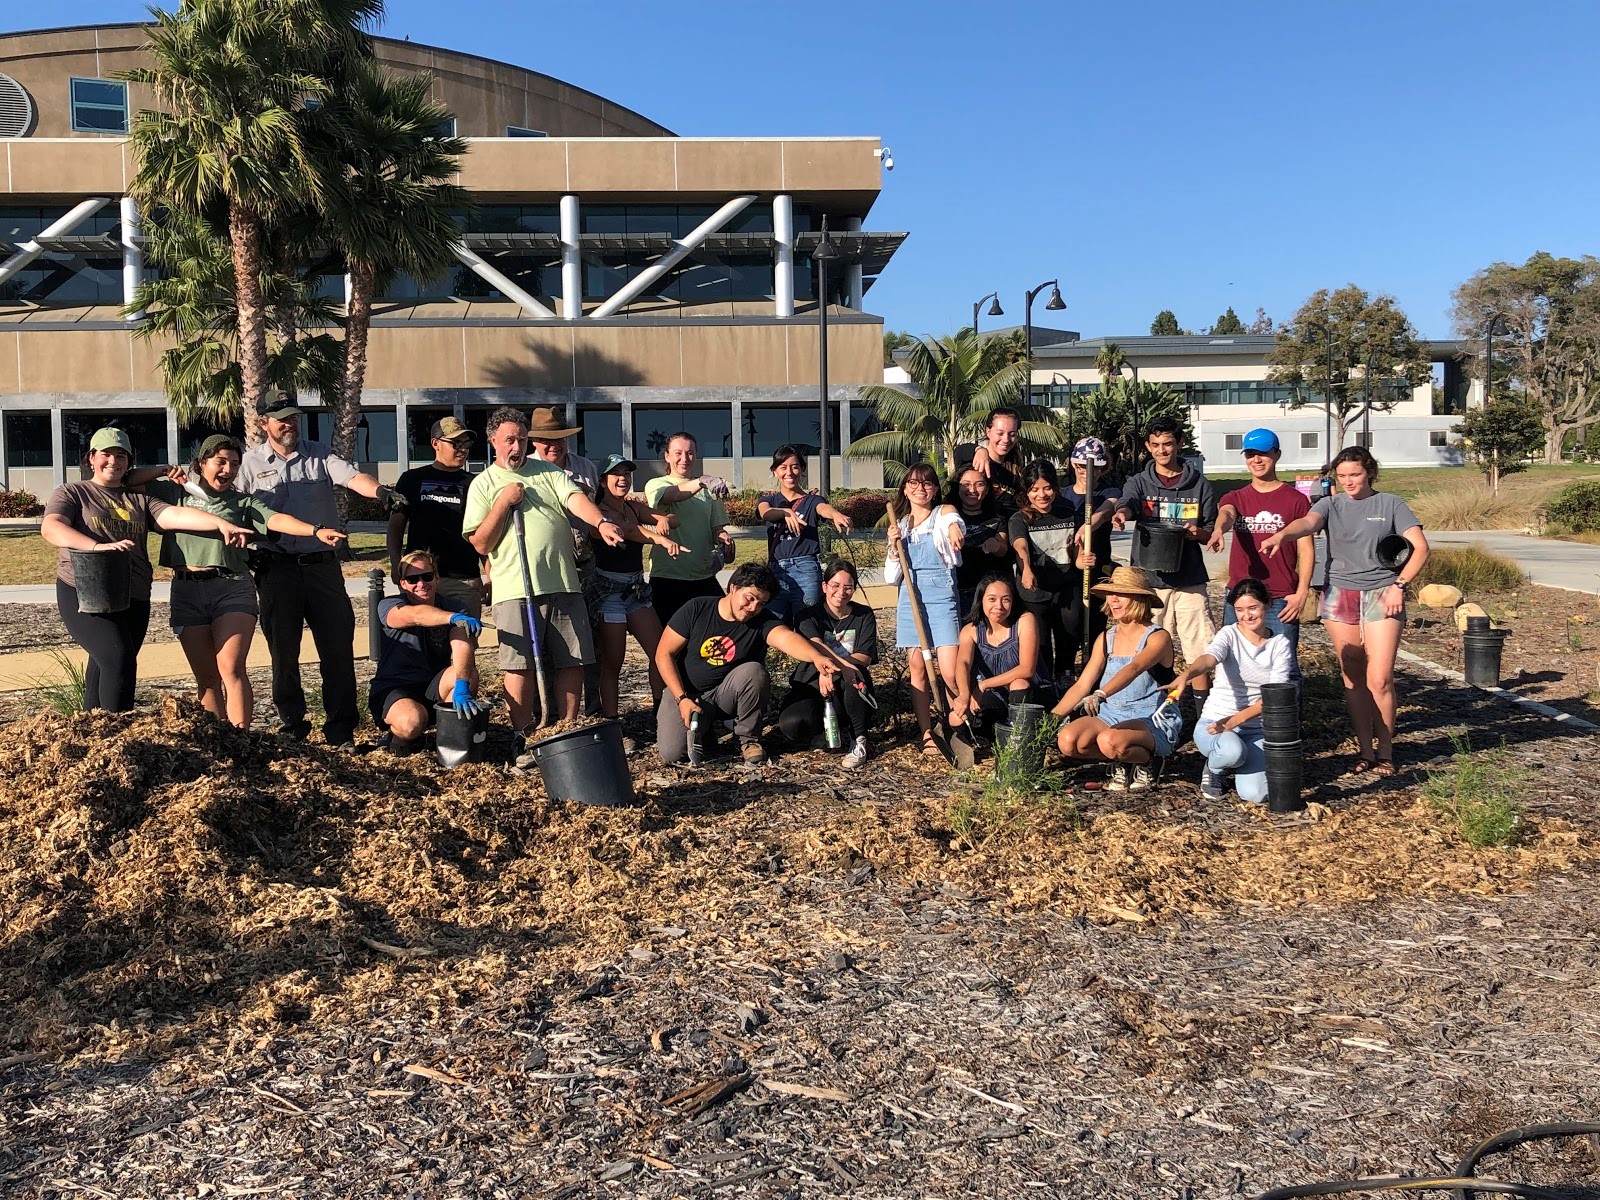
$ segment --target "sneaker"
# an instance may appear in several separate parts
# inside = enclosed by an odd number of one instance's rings
[[[1112,763],[1108,778],[1102,790],[1113,792],[1129,791],[1132,768],[1126,764],[1118,763]]]
[[[1138,792],[1148,790],[1154,785],[1155,774],[1151,764],[1142,764],[1131,767],[1131,775],[1126,789],[1131,792]]]
[[[1200,788],[1202,797],[1209,800],[1225,800],[1227,795],[1227,786],[1226,777],[1213,771],[1208,767],[1203,770]]]
[[[869,746],[865,737],[856,737],[852,747],[842,761],[843,768],[847,770],[856,770],[866,762],[869,755]]]
[[[518,733],[513,735],[512,747],[513,763],[513,768],[518,771],[527,771],[536,765],[535,755],[528,749],[525,735]]]
[[[745,743],[741,748],[742,765],[747,768],[758,768],[766,766],[769,760],[762,746],[758,742]]]

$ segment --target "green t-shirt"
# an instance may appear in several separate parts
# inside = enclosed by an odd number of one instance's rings
[[[727,524],[728,518],[723,502],[705,488],[675,505],[663,506],[659,499],[669,487],[679,486],[691,481],[686,478],[669,475],[647,481],[644,493],[651,507],[675,515],[680,522],[671,535],[687,551],[675,558],[662,553],[652,554],[650,575],[654,578],[695,581],[712,577],[715,573],[710,560],[715,530]]]
[[[486,518],[499,491],[509,483],[520,482],[525,490],[520,507],[523,514],[527,560],[535,597],[583,591],[575,561],[573,534],[567,519],[567,501],[580,490],[559,467],[536,460],[528,460],[515,471],[492,464],[475,478],[468,491],[462,525],[463,535],[471,535]],[[505,534],[488,555],[492,603],[526,598],[513,528],[509,523]]]
[[[200,509],[235,524],[254,529],[263,536],[268,533],[267,521],[277,513],[253,497],[231,490],[224,493],[213,493],[201,483],[209,498],[203,501],[178,484],[166,479],[157,479],[146,486],[149,495],[175,506]],[[217,567],[242,575],[248,573],[248,552],[242,548],[228,547],[219,535],[176,531],[163,533],[159,559],[160,565],[176,569],[201,569]]]

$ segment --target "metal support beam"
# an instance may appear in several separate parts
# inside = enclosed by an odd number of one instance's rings
[[[864,303],[864,275],[862,263],[857,259],[846,265],[846,293],[845,304],[854,311],[862,311]],[[845,218],[845,229],[849,232],[860,232],[863,224],[862,217]]]
[[[560,202],[560,233],[562,262],[561,269],[563,300],[563,317],[569,321],[582,317],[583,292],[583,270],[581,256],[581,227],[579,198],[575,195],[562,195]]]
[[[457,241],[451,248],[455,257],[477,275],[536,318],[555,320],[557,315],[462,243]]]
[[[58,486],[66,482],[68,465],[65,461],[63,410],[58,406],[53,406],[50,410],[52,480],[54,485]],[[76,468],[79,464],[75,463],[70,465]],[[79,478],[75,473],[74,478]]]
[[[730,413],[732,436],[731,448],[732,456],[732,476],[731,483],[734,489],[742,489],[746,486],[744,476],[743,430],[744,414],[744,403],[740,400],[736,399],[730,402]]]
[[[670,250],[609,298],[591,316],[597,319],[613,316],[669,273],[675,266],[702,244],[707,237],[718,230],[752,203],[756,199],[752,194],[730,199],[705,221],[681,239],[675,240]]]
[[[792,195],[780,194],[773,198],[774,256],[774,317],[787,318],[794,316],[794,228]]]
[[[397,445],[397,458],[402,472],[411,468],[411,444],[409,434],[409,423],[408,402],[404,399],[398,399],[395,404],[395,414]]]
[[[16,252],[0,266],[0,284],[10,279],[37,259],[45,251],[38,240],[64,235],[70,232],[110,202],[109,197],[97,197],[81,201],[62,217],[43,230],[35,240],[19,243]]]
[[[120,238],[123,262],[123,293],[126,312],[125,317],[129,322],[144,319],[144,310],[130,311],[136,300],[136,292],[143,280],[144,268],[144,251],[138,240],[141,230],[140,215],[137,203],[132,197],[122,197],[119,202],[120,216]]]

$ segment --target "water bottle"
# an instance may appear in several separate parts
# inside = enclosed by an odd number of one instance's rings
[[[836,708],[831,698],[825,699],[824,708],[824,730],[827,748],[836,750],[842,748],[843,744]]]
[[[697,709],[691,716],[688,729],[688,759],[691,765],[698,766],[702,764],[704,757],[700,741],[700,713]]]

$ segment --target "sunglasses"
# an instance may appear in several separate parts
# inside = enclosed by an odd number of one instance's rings
[[[421,583],[424,582],[433,582],[437,576],[434,572],[424,572],[407,574],[403,577],[405,582]]]

